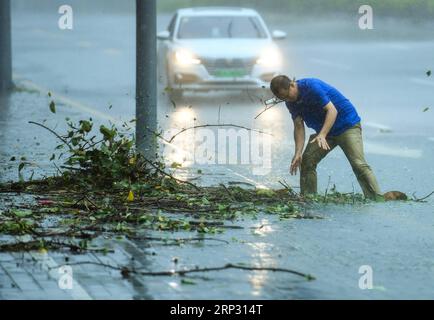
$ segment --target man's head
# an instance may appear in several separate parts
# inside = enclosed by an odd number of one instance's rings
[[[290,79],[284,75],[278,75],[272,79],[270,84],[270,88],[273,94],[280,100],[293,102],[297,100],[298,96],[298,88],[296,82]]]

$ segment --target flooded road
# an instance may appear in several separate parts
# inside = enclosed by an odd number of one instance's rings
[[[213,238],[227,240],[230,244],[209,242],[176,246],[151,245],[140,242],[115,244],[123,251],[135,250],[146,256],[146,269],[155,270],[199,266],[219,266],[230,262],[261,266],[289,268],[315,275],[316,280],[308,282],[291,275],[260,271],[249,272],[228,270],[203,274],[206,278],[193,279],[195,285],[182,284],[179,278],[151,279],[136,279],[139,283],[125,283],[117,298],[196,299],[331,299],[434,298],[434,197],[423,203],[375,203],[353,206],[328,206],[308,209],[324,218],[319,220],[292,220],[280,221],[273,216],[259,215],[257,219],[235,222],[245,229],[229,229]],[[433,67],[434,37],[432,26],[399,21],[379,21],[373,31],[359,31],[355,19],[347,18],[332,22],[317,20],[305,27],[302,21],[285,22],[285,18],[265,17],[270,26],[288,31],[288,38],[279,43],[286,59],[285,73],[296,78],[318,77],[340,89],[355,105],[361,117],[367,159],[374,171],[383,191],[399,190],[419,198],[434,190],[434,98],[433,94],[434,78],[426,76],[425,72]],[[47,120],[46,124],[60,131],[65,129],[64,118],[79,119],[90,116],[98,123],[127,121],[134,118],[134,59],[135,20],[129,15],[77,16],[74,31],[67,32],[54,28],[58,15],[32,16],[17,12],[13,24],[14,71],[16,83],[26,89],[3,101],[0,113],[0,164],[1,180],[17,179],[17,162],[8,161],[12,156],[25,157],[34,164],[25,169],[24,176],[28,178],[35,169],[35,177],[56,171],[48,161],[57,142],[44,131],[26,122]],[[196,183],[207,185],[231,181],[242,181],[261,187],[279,187],[278,180],[285,180],[298,191],[298,176],[289,176],[288,167],[293,154],[292,123],[288,112],[282,104],[254,119],[263,108],[261,102],[247,92],[212,92],[208,94],[187,94],[174,105],[164,93],[165,84],[163,75],[159,80],[159,116],[161,129],[179,129],[195,125],[230,123],[271,133],[270,167],[261,162],[257,165],[266,169],[258,174],[250,163],[227,164],[211,158],[208,164],[199,164],[185,156],[185,152],[194,154],[196,149],[191,142],[192,135],[186,132],[175,139],[172,146],[164,147],[169,160],[182,163],[183,167],[174,172],[180,176],[197,177]],[[361,191],[342,150],[335,150],[320,163],[318,171],[320,193],[333,184],[342,192]],[[359,289],[360,266],[371,266],[373,273],[373,290]],[[251,154],[251,131],[236,143],[237,154]],[[47,95],[49,90],[58,101],[56,116],[49,112]],[[85,283],[86,275],[91,270],[82,265],[77,273],[77,281]],[[105,279],[116,279],[116,283],[123,283],[120,275],[105,269]],[[170,16],[159,15],[159,30],[165,29]],[[191,234],[175,233],[169,237],[187,237]],[[218,128],[206,128],[218,138]],[[62,261],[61,255],[54,254],[53,260]],[[174,266],[173,257],[178,257],[179,264]],[[119,255],[113,255],[113,261],[119,261]]]

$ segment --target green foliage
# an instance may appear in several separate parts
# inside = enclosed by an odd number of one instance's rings
[[[51,101],[49,105],[49,108],[52,113],[56,113],[56,109],[55,102],[53,101]]]
[[[88,183],[109,187],[116,182],[125,180],[132,183],[147,175],[149,171],[145,170],[145,164],[140,154],[135,151],[135,141],[128,132],[120,132],[113,124],[109,127],[102,125],[99,128],[99,133],[102,138],[97,141],[97,134],[93,133],[94,126],[91,118],[88,120],[80,120],[78,124],[68,121],[68,132],[64,137],[65,143],[56,147],[59,149],[69,148],[65,165],[78,169],[80,174],[75,174],[73,177],[83,179]]]

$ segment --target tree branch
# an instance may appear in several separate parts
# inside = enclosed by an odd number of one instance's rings
[[[418,199],[418,197],[417,199],[413,193],[414,201],[416,201],[420,202],[428,198],[429,197],[434,194],[434,191],[433,191],[426,196]]]
[[[251,271],[265,271],[280,272],[289,273],[303,277],[310,281],[311,280],[315,280],[315,277],[309,274],[285,268],[263,267],[259,267],[245,266],[229,263],[223,266],[217,267],[200,268],[180,270],[162,271],[151,272],[139,271],[143,268],[137,269],[129,268],[125,266],[121,267],[115,266],[108,264],[101,263],[89,261],[80,261],[82,262],[68,263],[68,266],[81,265],[96,265],[106,267],[115,270],[119,270],[124,277],[127,277],[131,274],[136,274],[146,276],[169,276],[178,275],[183,276],[187,274],[206,272],[227,270],[228,269],[235,269]],[[56,267],[52,267],[49,269],[55,269],[61,266],[57,266]]]
[[[244,126],[232,124],[208,124],[204,125],[199,125],[186,128],[184,128],[179,132],[174,135],[168,140],[165,140],[169,143],[171,143],[177,136],[186,131],[192,129],[207,127],[234,127],[244,129],[251,131],[254,131],[260,133],[267,134],[272,136],[272,134],[255,129],[248,128]]]
[[[181,183],[187,184],[193,187],[197,190],[199,191],[201,190],[199,187],[192,183],[187,181],[176,178],[172,175],[168,173],[161,169],[157,166],[151,161],[145,158],[142,158],[155,169],[159,172],[171,178],[172,179]]]
[[[69,143],[63,138],[53,130],[47,127],[42,124],[32,121],[27,122],[30,124],[33,124],[41,127],[47,130],[53,134],[65,144],[69,147],[70,150],[74,150],[73,149]]]

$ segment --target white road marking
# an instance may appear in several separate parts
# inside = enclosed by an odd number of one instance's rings
[[[421,85],[432,86],[434,87],[434,80],[431,80],[418,78],[412,77],[414,78],[410,78],[410,81],[414,83],[421,84]]]
[[[57,268],[61,266],[50,256],[48,252],[46,253],[41,253],[34,251],[27,252],[38,262],[39,262],[43,270],[47,272],[51,278],[58,282],[61,276],[59,269]],[[72,289],[64,290],[75,300],[92,300],[92,298],[87,292],[73,276],[73,282]],[[29,237],[23,236],[18,236],[15,238],[19,241],[27,241]]]
[[[363,125],[364,127],[368,127],[376,129],[378,129],[386,131],[392,131],[392,128],[386,125],[380,124],[381,123],[369,122],[364,122]]]
[[[404,158],[412,158],[414,159],[421,158],[422,154],[422,150],[418,149],[412,149],[404,147],[400,148],[395,148],[369,142],[364,142],[364,146],[366,154],[367,153],[381,155],[385,155]]]
[[[43,94],[48,94],[50,91],[53,100],[57,101],[74,108],[83,111],[101,119],[108,120],[115,124],[120,125],[123,123],[122,121],[114,118],[104,113],[94,109],[84,104],[71,99],[61,94],[55,92],[43,86],[37,84],[29,80],[27,80],[16,74],[13,75],[14,80],[18,80],[21,85],[32,90],[36,90]]]
[[[62,266],[57,263],[50,257],[48,253],[47,254],[43,254],[35,252],[29,252],[31,256],[35,258],[39,262],[40,262],[43,270],[47,272],[50,276],[52,278],[57,282],[58,282],[61,276],[58,268]],[[72,289],[64,290],[75,300],[91,300],[93,299],[87,292],[79,283],[76,279],[73,278],[73,282]],[[64,265],[67,266],[67,264]],[[73,275],[74,278],[74,274]]]

